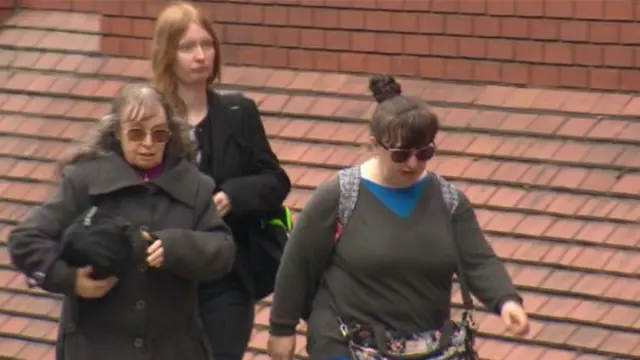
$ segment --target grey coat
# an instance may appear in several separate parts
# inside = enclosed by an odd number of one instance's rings
[[[115,359],[138,360],[212,360],[211,350],[203,334],[197,311],[197,282],[217,279],[227,274],[232,266],[236,249],[230,232],[212,203],[211,197],[215,186],[211,179],[201,174],[195,166],[183,160],[168,162],[162,174],[152,182],[145,183],[120,155],[114,154],[81,161],[64,169],[57,193],[45,204],[31,212],[24,221],[15,228],[8,241],[13,264],[47,291],[65,295],[58,342],[59,360],[111,360]],[[73,220],[93,204],[122,217],[137,226],[148,228],[162,240],[165,253],[164,263],[159,269],[142,266],[121,279],[117,285],[101,299],[93,300],[84,299],[75,295],[75,270],[57,258],[60,236]]]

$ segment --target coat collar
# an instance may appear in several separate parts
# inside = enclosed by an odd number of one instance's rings
[[[212,121],[224,122],[221,126],[216,126],[216,131],[221,133],[217,138],[224,138],[231,136],[243,146],[247,146],[241,134],[242,123],[235,123],[239,118],[241,122],[244,117],[243,111],[247,110],[242,108],[241,101],[242,95],[238,93],[234,93],[222,95],[210,89],[207,92],[207,100],[209,108],[209,112],[205,121],[214,122]]]
[[[116,153],[112,153],[87,160],[82,166],[86,167],[86,173],[89,177],[89,194],[94,196],[109,194],[124,189],[147,184],[134,169],[125,160],[122,156]],[[196,185],[200,179],[200,173],[196,166],[183,159],[167,159],[162,173],[156,179],[147,182],[155,185],[165,191],[169,196],[189,206],[195,206],[196,197],[199,186]]]

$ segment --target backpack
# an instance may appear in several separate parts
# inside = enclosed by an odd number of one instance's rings
[[[360,178],[360,166],[339,169],[338,176],[340,191],[338,206],[338,216],[336,220],[336,228],[334,238],[334,247],[341,238],[342,231],[347,224],[352,213],[355,208],[359,192]],[[455,212],[459,202],[459,198],[457,190],[454,185],[447,181],[439,175],[434,173],[430,173],[438,182],[448,210],[451,215]],[[311,313],[311,302],[314,300],[310,297],[306,302],[301,319],[308,320]]]
[[[334,240],[336,243],[338,241],[343,229],[347,224],[352,213],[355,208],[359,192],[360,178],[360,167],[352,167],[339,170],[338,174],[340,189],[340,194],[338,208],[338,214],[336,234]],[[429,173],[429,175],[434,177],[439,184],[447,209],[452,216],[459,204],[459,198],[457,190],[453,184],[449,182],[439,175],[434,173]]]
[[[251,239],[247,251],[251,276],[253,281],[253,295],[256,300],[261,300],[273,292],[275,284],[275,279],[285,245],[289,238],[293,225],[293,219],[291,210],[283,204],[279,209],[260,219],[260,229],[251,232],[250,237],[260,237],[260,239]],[[221,102],[231,110],[232,117],[227,119],[232,135],[242,143],[246,143],[242,125],[245,121],[244,117],[242,95],[238,93],[220,95]]]
[[[478,359],[474,349],[475,335],[473,312],[473,303],[468,282],[464,274],[463,267],[456,242],[458,255],[456,272],[461,292],[463,303],[462,321],[456,322],[451,321],[439,331],[443,339],[451,339],[441,342],[444,350],[452,352],[447,355],[436,357],[440,359]],[[339,241],[342,232],[355,208],[359,192],[360,178],[360,167],[352,167],[340,170],[338,174],[340,189],[338,209],[338,218],[336,222],[336,233],[334,239],[334,244]],[[459,204],[459,193],[455,186],[436,173],[429,173],[438,183],[448,212],[452,217]],[[343,322],[334,297],[329,290],[332,307],[336,313],[343,335],[348,342],[355,358],[360,358],[359,355],[367,354],[373,359],[373,355],[354,347],[356,336],[348,331],[348,326]],[[395,356],[385,348],[394,341],[383,331],[387,336],[381,336],[375,335],[378,351],[376,355],[382,354],[386,358],[404,359],[409,357]],[[461,340],[463,344],[453,344],[455,329],[465,329],[465,336]],[[310,315],[310,307],[307,307],[305,315]],[[355,331],[356,335],[362,335],[363,331]],[[437,359],[431,355],[428,359]]]

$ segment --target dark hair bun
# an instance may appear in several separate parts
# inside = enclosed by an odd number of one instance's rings
[[[372,93],[375,100],[379,103],[392,98],[398,96],[402,94],[402,89],[399,83],[397,83],[394,77],[389,75],[375,75],[370,78],[369,84],[369,88]]]

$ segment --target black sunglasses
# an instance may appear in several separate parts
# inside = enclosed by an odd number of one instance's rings
[[[383,144],[380,144],[381,147],[390,153],[390,157],[393,162],[398,163],[406,163],[413,155],[419,161],[426,161],[432,158],[434,154],[435,150],[435,145],[436,144],[432,143],[422,148],[415,149],[395,148],[391,148]]]

